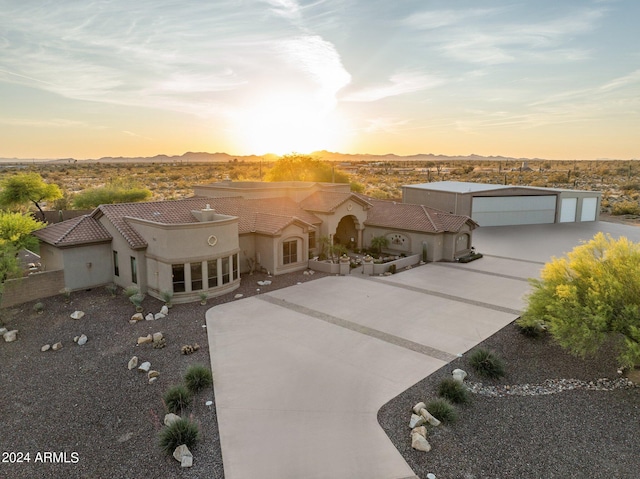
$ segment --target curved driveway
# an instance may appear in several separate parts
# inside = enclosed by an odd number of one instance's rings
[[[377,423],[377,411],[384,403],[517,318],[528,288],[527,278],[537,277],[543,262],[568,250],[600,229],[612,228],[613,234],[626,233],[637,241],[640,228],[623,229],[599,223],[553,226],[482,228],[474,235],[477,250],[489,254],[482,260],[467,264],[432,263],[388,277],[366,278],[362,276],[329,277],[217,306],[206,312],[221,444],[226,479],[377,479],[414,478],[414,474]],[[406,404],[408,421],[411,404]]]

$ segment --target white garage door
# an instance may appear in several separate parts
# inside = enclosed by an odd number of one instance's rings
[[[580,221],[596,221],[597,213],[597,208],[598,198],[584,198],[582,202],[581,218]]]
[[[561,202],[560,223],[569,222],[576,222],[577,198],[562,198]]]
[[[472,205],[472,218],[481,226],[492,226],[555,223],[556,195],[542,195],[540,196],[513,196],[491,197],[474,197]]]

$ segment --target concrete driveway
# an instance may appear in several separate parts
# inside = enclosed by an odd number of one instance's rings
[[[473,235],[477,250],[486,254],[482,260],[466,264],[432,263],[387,277],[366,278],[360,275],[324,278],[215,307],[206,312],[224,469],[226,479],[356,479],[396,479],[416,477],[376,422],[377,410],[389,400],[514,320],[524,305],[523,297],[530,289],[526,278],[537,277],[544,262],[554,255],[561,255],[600,230],[640,241],[640,228],[601,223],[481,228]]]

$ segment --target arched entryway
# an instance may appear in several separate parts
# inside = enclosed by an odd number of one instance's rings
[[[350,249],[359,248],[360,239],[358,234],[359,230],[356,217],[352,215],[342,217],[336,228],[336,231],[334,235],[334,244],[340,244],[345,246]]]

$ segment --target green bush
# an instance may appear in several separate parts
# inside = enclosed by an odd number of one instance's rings
[[[38,302],[33,305],[33,310],[38,313],[42,313],[44,310],[44,305],[42,302]]]
[[[159,446],[168,454],[172,454],[177,447],[183,444],[187,446],[191,450],[195,445],[199,438],[199,429],[198,424],[189,419],[182,418],[163,428],[159,435]]]
[[[466,387],[461,383],[451,378],[447,378],[440,382],[438,388],[438,395],[443,398],[444,398],[453,403],[460,404],[468,403],[470,399],[470,394]]]
[[[207,367],[199,364],[194,364],[188,368],[183,379],[188,390],[193,393],[197,393],[199,391],[211,386],[213,382],[212,373]]]
[[[503,360],[493,352],[483,348],[478,348],[469,355],[469,362],[473,369],[481,376],[486,378],[495,379],[502,377],[505,373]]]
[[[168,411],[172,413],[178,414],[191,403],[192,397],[191,392],[184,385],[178,385],[170,388],[163,397],[165,405]]]
[[[611,213],[613,215],[624,215],[628,214],[633,215],[640,215],[640,204],[635,201],[629,201],[625,201],[619,202],[613,205]]]
[[[458,417],[458,415],[454,405],[446,399],[437,399],[428,403],[426,407],[427,410],[430,414],[443,423],[452,423],[456,421]]]

